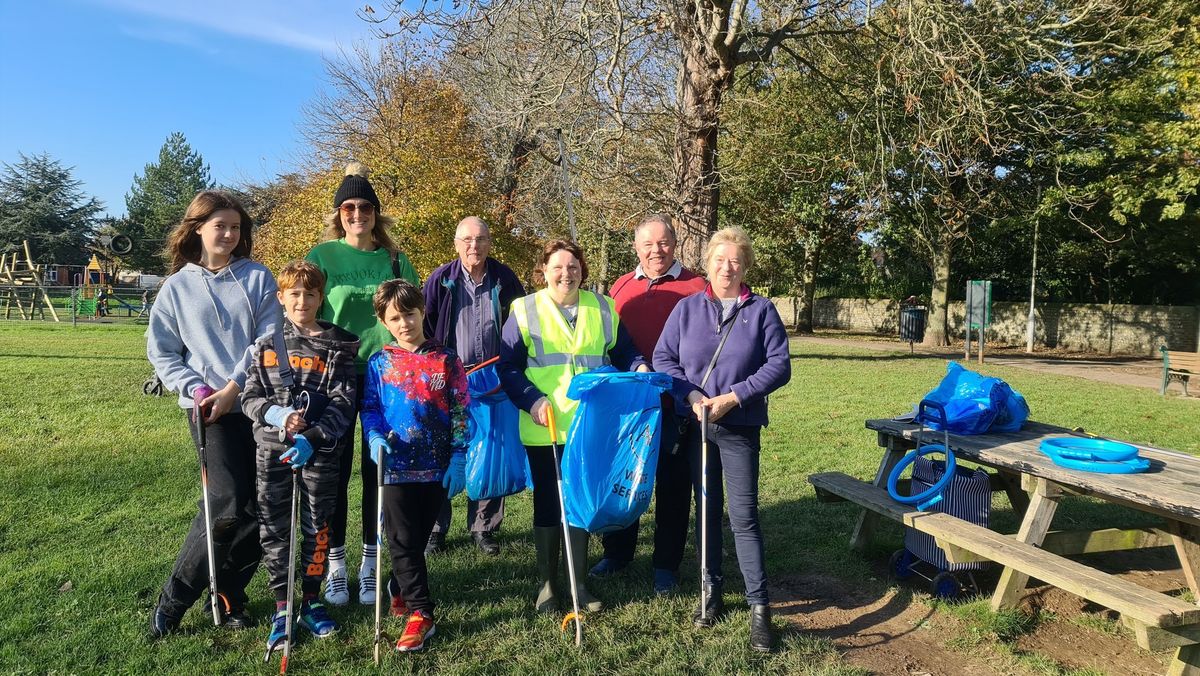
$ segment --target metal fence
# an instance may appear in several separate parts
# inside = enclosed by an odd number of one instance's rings
[[[102,293],[95,287],[45,286],[40,288],[29,285],[0,285],[0,322],[8,323],[31,322],[47,322],[108,324],[119,323],[146,323],[155,292],[146,292],[142,289],[115,287]]]

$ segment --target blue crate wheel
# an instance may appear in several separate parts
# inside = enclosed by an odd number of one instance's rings
[[[961,584],[954,574],[949,572],[943,571],[935,576],[931,582],[931,592],[935,597],[948,600],[952,600],[958,597],[962,590]]]
[[[901,549],[893,553],[890,559],[889,566],[889,571],[897,581],[902,581],[911,577],[913,573],[912,568],[915,558],[909,550],[905,549]]]

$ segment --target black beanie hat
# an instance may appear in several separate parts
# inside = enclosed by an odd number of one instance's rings
[[[360,163],[352,162],[346,166],[345,176],[334,197],[333,205],[336,210],[346,199],[357,198],[365,199],[373,205],[377,211],[381,211],[381,205],[378,197],[367,177],[368,169]]]

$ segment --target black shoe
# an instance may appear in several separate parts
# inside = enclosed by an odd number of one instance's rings
[[[702,593],[701,602],[693,616],[694,627],[702,629],[711,628],[717,622],[724,609],[721,588],[716,586],[706,586]]]
[[[773,636],[770,609],[768,605],[752,605],[750,611],[750,644],[753,650],[764,652],[770,652],[773,647]]]
[[[500,552],[500,546],[498,541],[492,531],[480,531],[478,532],[472,532],[472,537],[475,543],[484,554],[491,556],[497,556]]]
[[[253,619],[247,612],[244,605],[240,606],[233,606],[226,598],[224,594],[221,594],[222,603],[220,607],[221,613],[221,626],[235,630],[240,630],[249,628],[254,625]],[[211,617],[211,597],[204,602],[203,611],[206,617]]]
[[[426,545],[424,553],[427,557],[446,550],[445,533],[439,532],[432,532]]]
[[[149,628],[151,637],[156,639],[164,637],[177,631],[180,623],[180,618],[168,614],[160,605],[156,605],[151,615]]]

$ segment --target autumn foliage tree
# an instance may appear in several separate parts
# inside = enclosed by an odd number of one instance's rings
[[[461,93],[439,74],[438,68],[405,43],[395,41],[382,44],[376,52],[360,45],[327,66],[330,88],[307,108],[304,133],[310,144],[311,168],[278,203],[256,244],[257,254],[275,270],[291,259],[302,257],[320,238],[323,217],[332,211],[332,200],[348,161],[359,161],[371,169],[370,179],[380,199],[384,213],[397,221],[392,235],[422,277],[454,256],[453,235],[456,222],[468,214],[488,218],[496,200],[487,188],[489,164]],[[525,253],[528,247],[510,245],[511,234],[503,228],[492,228],[497,250]]]

